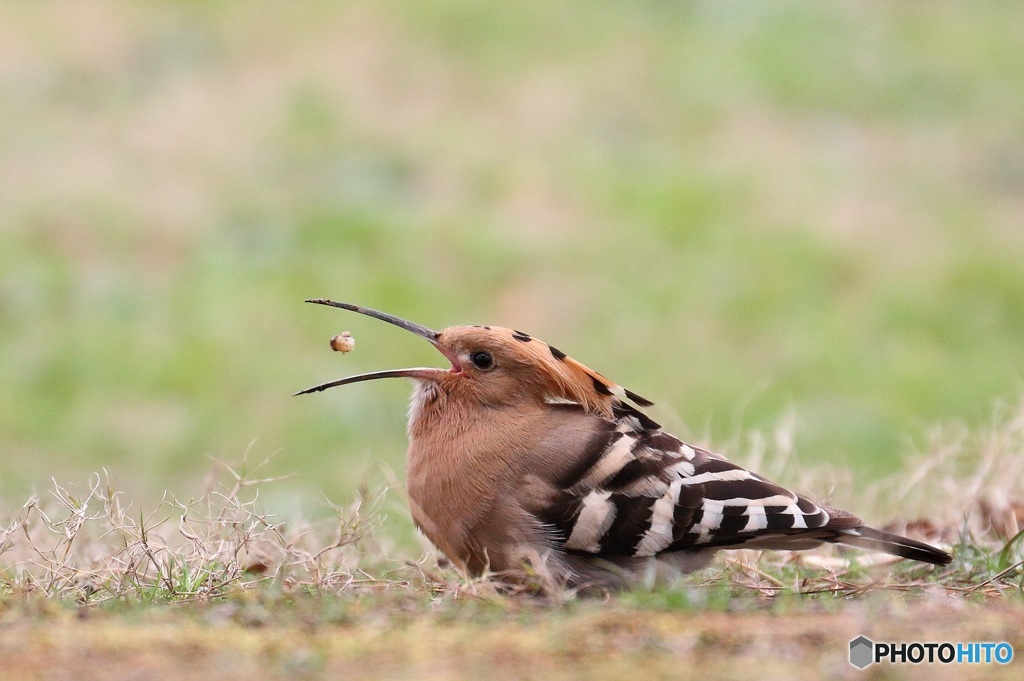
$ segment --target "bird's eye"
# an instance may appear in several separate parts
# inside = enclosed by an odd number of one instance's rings
[[[470,359],[474,366],[482,370],[490,369],[493,365],[493,358],[491,354],[485,351],[475,351],[470,355]]]

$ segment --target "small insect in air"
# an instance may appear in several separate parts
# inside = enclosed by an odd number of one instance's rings
[[[330,346],[334,351],[344,353],[352,351],[355,346],[355,340],[349,331],[345,331],[340,334],[333,337],[330,341]]]

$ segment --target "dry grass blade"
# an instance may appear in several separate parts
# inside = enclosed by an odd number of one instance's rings
[[[81,493],[54,481],[49,502],[31,498],[0,529],[0,590],[25,593],[36,592],[55,598],[75,598],[90,604],[115,599],[187,599],[220,595],[232,586],[245,588],[264,581],[289,589],[308,587],[315,590],[363,581],[361,568],[370,544],[367,535],[379,522],[377,511],[384,493],[370,497],[364,492],[349,506],[330,505],[334,520],[314,523],[276,518],[259,504],[259,486],[273,480],[253,480],[229,467],[223,468],[229,480],[195,499],[184,502],[167,493],[159,507],[147,514],[135,510],[111,484],[107,473],[92,475]]]

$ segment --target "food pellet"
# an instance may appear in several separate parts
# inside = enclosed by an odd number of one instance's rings
[[[345,331],[340,334],[333,337],[330,341],[330,347],[335,351],[345,353],[352,351],[355,346],[355,341],[350,332]]]

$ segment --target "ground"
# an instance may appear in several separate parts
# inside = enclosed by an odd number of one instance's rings
[[[803,602],[799,597],[770,602],[741,603],[739,611],[703,611],[698,608],[651,607],[628,597],[555,606],[536,602],[477,600],[426,602],[422,597],[388,594],[349,599],[332,596],[304,596],[271,606],[244,599],[213,603],[166,606],[123,614],[79,607],[18,618],[8,609],[3,614],[0,644],[5,679],[51,679],[73,670],[75,679],[96,680],[189,678],[229,680],[319,678],[455,679],[504,678],[527,679],[606,679],[631,678],[670,679],[969,678],[1020,679],[1021,658],[1006,665],[873,665],[863,672],[848,664],[849,641],[864,633],[876,641],[1008,641],[1020,657],[1024,648],[1024,609],[1001,602],[966,602],[931,593],[908,598],[893,594],[840,602]]]

